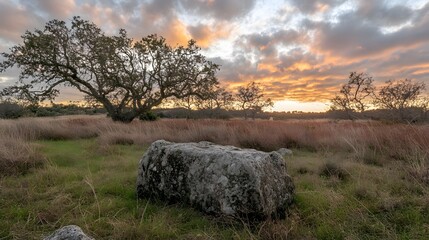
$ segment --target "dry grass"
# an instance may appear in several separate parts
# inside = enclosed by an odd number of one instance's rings
[[[109,145],[122,144],[127,144],[147,145],[156,140],[161,139],[177,142],[211,141],[220,144],[270,151],[283,147],[304,149],[312,151],[327,152],[350,152],[356,160],[364,163],[382,166],[386,160],[400,160],[408,162],[410,166],[410,171],[417,178],[427,181],[427,168],[429,160],[429,125],[411,125],[401,124],[387,125],[382,123],[370,121],[341,121],[337,122],[322,120],[283,121],[205,120],[183,120],[179,119],[150,122],[135,121],[130,124],[125,124],[114,122],[103,116],[70,116],[54,118],[31,118],[15,120],[0,120],[0,135],[3,140],[16,139],[15,143],[20,141],[37,140],[57,140],[90,138],[97,137],[100,149],[106,149]]]
[[[220,120],[185,120],[179,119],[150,122],[135,121],[130,124],[124,124],[112,121],[104,117],[75,116],[71,117],[47,118],[31,118],[15,120],[0,120],[0,133],[3,139],[11,137],[28,140],[56,140],[75,139],[99,137],[100,143],[113,144],[117,142],[131,142],[142,145],[148,144],[158,139],[164,139],[177,142],[210,141],[221,144],[229,144],[244,147],[250,147],[268,151],[277,149],[281,147],[302,148],[311,150],[332,151],[344,150],[355,153],[357,158],[364,158],[367,150],[385,154],[398,159],[406,159],[410,152],[421,151],[426,152],[429,148],[429,125],[406,125],[402,124],[388,125],[376,122],[367,121],[357,122],[343,121],[337,122],[312,120],[292,121],[254,121],[232,120],[228,121]]]
[[[32,168],[40,166],[44,163],[46,159],[38,152],[35,145],[27,142],[24,142],[18,139],[0,139],[0,175],[9,175],[25,173]]]

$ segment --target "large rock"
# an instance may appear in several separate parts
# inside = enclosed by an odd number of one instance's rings
[[[192,143],[174,143],[160,140],[153,143],[140,161],[137,182],[137,190],[139,198],[157,198],[172,203],[178,202],[188,204],[210,214],[223,215],[256,219],[264,219],[271,216],[278,217],[284,217],[285,211],[293,199],[294,186],[291,179],[287,173],[285,163],[281,156],[276,152],[267,153],[251,149],[242,149],[231,146],[220,146],[208,142]]]
[[[51,235],[43,239],[46,240],[92,240],[94,239],[90,237],[85,234],[79,226],[73,225],[69,225],[61,228],[52,233]]]

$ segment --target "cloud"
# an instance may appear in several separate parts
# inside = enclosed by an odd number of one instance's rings
[[[131,0],[122,2],[112,2],[109,4],[100,4],[99,2],[89,3],[85,3],[80,6],[80,10],[85,16],[98,25],[104,30],[111,34],[116,34],[119,28],[123,28],[127,30],[130,36],[137,39],[144,37],[150,34],[157,34],[166,38],[167,42],[172,45],[180,44],[185,45],[190,38],[185,25],[180,19],[176,10],[177,4],[173,1],[160,0],[145,2]]]
[[[295,48],[293,49],[280,55],[278,63],[275,67],[280,71],[284,71],[295,67],[295,69],[303,70],[304,68],[308,69],[312,66],[317,65],[319,61],[319,59],[315,55],[308,53],[304,52],[301,48]]]
[[[16,42],[20,40],[20,36],[28,29],[32,29],[36,27],[41,24],[44,20],[40,17],[27,10],[26,6],[22,5],[17,6],[10,2],[6,1],[0,1],[0,40]]]
[[[387,6],[386,2],[380,1],[365,1],[361,0],[359,3],[359,8],[357,12],[357,15],[369,22],[373,25],[382,26],[396,26],[407,22],[412,19],[413,15],[413,11],[409,7],[401,5]]]
[[[216,40],[228,37],[231,33],[232,29],[232,27],[226,24],[220,23],[222,24],[216,24],[212,25],[204,24],[192,25],[187,27],[187,30],[192,38],[192,39],[196,40],[198,45],[204,47],[208,47]]]
[[[196,14],[207,17],[208,16],[212,17],[218,20],[231,20],[239,18],[244,16],[252,10],[255,5],[256,0],[242,0],[238,1],[222,0],[179,0],[181,6],[190,14]]]
[[[62,1],[54,0],[35,0],[29,2],[34,2],[35,5],[37,5],[38,9],[42,11],[55,18],[59,18],[63,19],[69,17],[71,17],[71,15],[75,9],[76,5],[75,0],[60,0]]]
[[[179,19],[178,14],[175,10],[177,4],[173,1],[163,0],[156,0],[142,5],[140,8],[139,17],[133,25],[133,28],[131,32],[134,36],[139,36],[151,34],[158,34],[165,37],[168,43],[174,45],[178,44],[185,45],[190,38],[187,32],[185,24]]]
[[[291,4],[293,5],[302,12],[306,14],[313,14],[317,12],[321,12],[326,10],[334,6],[339,5],[346,1],[347,0],[290,0]]]
[[[303,44],[307,41],[306,36],[302,35],[297,31],[292,29],[277,29],[270,32],[246,34],[239,37],[235,44],[235,55],[242,57],[248,58],[250,62],[255,63],[258,71],[262,71],[275,72],[280,70],[281,66],[281,61],[280,56],[285,54],[283,49],[293,47],[294,49],[298,45]]]
[[[392,33],[383,33],[380,25],[376,25],[369,21],[365,21],[358,12],[351,12],[341,16],[338,23],[324,22],[316,22],[308,21],[306,24],[309,30],[314,30],[315,34],[312,47],[317,51],[323,52],[327,54],[344,58],[354,59],[364,57],[378,57],[383,54],[389,54],[399,48],[413,48],[422,43],[426,43],[429,38],[429,18],[423,18],[417,19],[409,26],[404,27]],[[423,9],[415,13],[427,12],[427,9]]]

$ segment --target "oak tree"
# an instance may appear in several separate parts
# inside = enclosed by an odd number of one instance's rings
[[[413,121],[420,116],[422,112],[425,113],[429,104],[428,99],[422,96],[426,86],[423,82],[414,82],[409,79],[403,79],[394,81],[390,80],[386,82],[385,86],[381,87],[376,97],[375,104],[384,109],[388,109],[393,111],[401,121]]]
[[[352,114],[354,112],[363,112],[367,109],[370,102],[370,98],[373,96],[375,88],[373,85],[373,78],[368,75],[364,73],[351,72],[348,79],[348,82],[341,87],[339,94],[334,97],[331,101],[331,109],[345,111],[350,119],[354,118]]]
[[[243,110],[245,119],[247,120],[249,112],[254,119],[257,113],[262,111],[264,108],[273,106],[273,102],[270,98],[264,99],[263,89],[255,82],[252,82],[244,87],[239,87],[238,92],[236,95],[236,100],[238,103],[240,109]]]
[[[74,17],[70,24],[59,20],[53,20],[48,22],[43,30],[26,31],[22,37],[22,43],[11,48],[9,53],[2,53],[5,60],[0,63],[0,72],[17,65],[21,70],[19,80],[16,85],[7,88],[2,91],[2,95],[14,95],[18,98],[25,99],[35,102],[54,99],[59,93],[62,86],[72,86],[87,96],[86,97],[102,104],[112,119],[117,121],[130,122],[136,117],[147,112],[170,97],[181,98],[192,96],[197,96],[202,99],[207,98],[207,90],[218,84],[216,76],[219,66],[209,61],[200,53],[200,49],[192,39],[186,46],[170,47],[163,38],[156,35],[150,35],[139,40],[130,38],[125,30],[121,29],[118,35],[111,36],[105,33],[96,25],[79,17]]]

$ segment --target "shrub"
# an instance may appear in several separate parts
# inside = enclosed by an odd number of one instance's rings
[[[146,112],[139,116],[139,119],[143,121],[154,121],[158,119],[159,118],[158,115],[151,111],[147,111],[149,112]]]
[[[36,115],[38,117],[43,117],[58,116],[59,114],[46,108],[39,108],[38,110],[37,108]]]
[[[18,104],[14,103],[7,102],[4,102],[0,103],[0,118],[9,119],[15,119],[23,116],[24,112],[24,111],[23,107]]]

